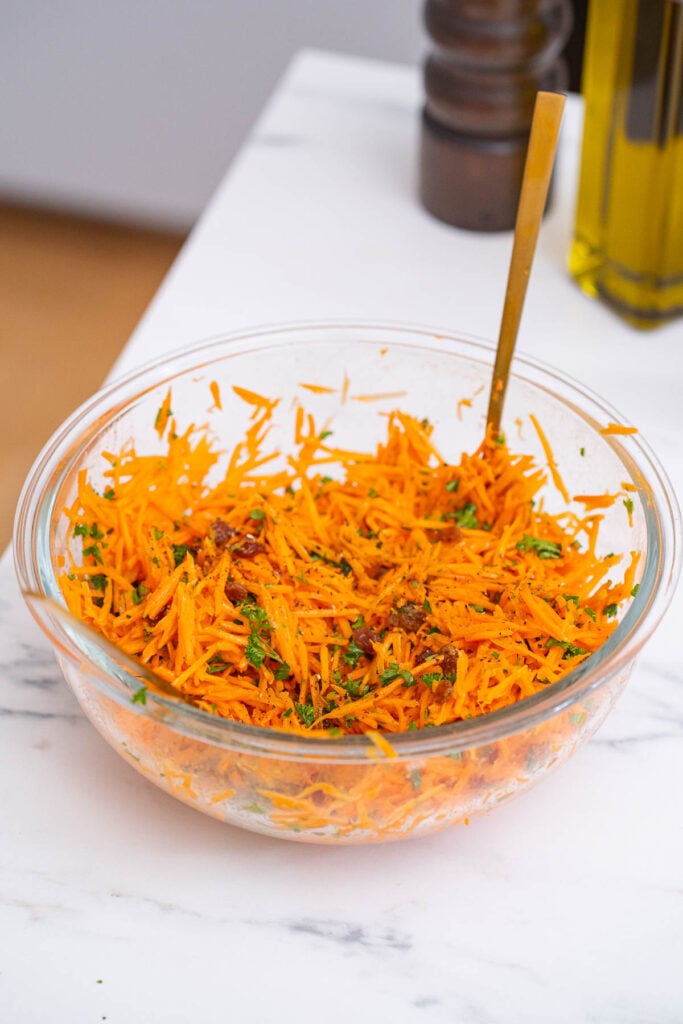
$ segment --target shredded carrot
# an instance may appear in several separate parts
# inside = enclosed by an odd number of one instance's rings
[[[587,514],[550,514],[535,499],[547,478],[530,456],[514,454],[501,438],[486,437],[478,450],[449,465],[434,444],[431,425],[395,410],[387,418],[386,436],[373,453],[337,449],[304,409],[296,408],[295,447],[284,467],[269,473],[264,443],[277,401],[233,385],[234,392],[252,407],[250,424],[217,485],[205,483],[220,457],[203,429],[167,430],[163,456],[138,452],[132,445],[105,455],[107,485],[100,494],[81,472],[76,497],[67,514],[76,543],[59,581],[70,610],[177,689],[181,696],[206,712],[244,724],[313,736],[366,735],[373,743],[367,763],[332,768],[329,777],[304,764],[294,768],[256,757],[250,768],[227,752],[221,764],[188,739],[171,739],[162,725],[126,709],[128,753],[151,778],[161,779],[173,794],[214,814],[235,802],[249,814],[267,813],[271,827],[387,837],[449,818],[443,801],[460,802],[459,820],[485,805],[495,788],[529,777],[538,758],[550,764],[564,750],[566,727],[551,722],[535,740],[501,746],[407,766],[397,756],[390,736],[488,714],[540,692],[599,648],[615,628],[619,610],[635,592],[639,554],[631,551],[620,582],[613,574],[621,556],[598,554],[599,513],[620,495],[582,495]],[[555,486],[566,495],[549,443],[532,416]],[[172,415],[170,391],[156,419],[165,429]],[[572,734],[584,720],[573,711]],[[631,519],[633,502],[623,500]],[[325,474],[336,463],[336,478]]]
[[[603,435],[630,435],[638,433],[638,429],[635,427],[631,427],[616,423],[611,422],[605,427],[600,429],[600,433]]]
[[[588,511],[601,508],[607,508],[613,506],[619,495],[604,494],[590,495],[584,494],[582,495],[574,495],[574,501],[578,502],[584,505]]]
[[[397,411],[389,415],[387,437],[373,455],[331,448],[309,415],[299,416],[297,453],[289,457],[289,468],[267,476],[261,444],[276,401],[234,387],[236,393],[255,408],[252,423],[220,483],[210,490],[203,481],[218,457],[202,432],[171,433],[164,460],[128,449],[109,459],[111,488],[102,496],[82,477],[76,502],[68,512],[75,536],[82,536],[82,564],[76,559],[60,580],[69,608],[173,685],[186,697],[224,717],[286,731],[389,734],[485,714],[519,700],[549,685],[602,644],[614,627],[614,617],[604,612],[627,598],[623,585],[606,582],[606,565],[595,553],[597,520],[589,517],[582,526],[588,544],[577,550],[578,529],[532,506],[544,477],[528,456],[513,455],[504,443],[488,439],[456,467],[447,465],[431,441],[431,427]],[[613,503],[614,496],[579,496],[589,511]],[[344,467],[341,480],[319,473],[331,456]],[[534,418],[555,482],[558,473],[548,444]],[[162,407],[168,420],[170,394]]]
[[[300,382],[298,386],[309,391],[314,394],[331,394],[335,393],[336,389],[320,385]]]
[[[222,404],[221,400],[220,387],[216,381],[212,381],[210,384],[210,391],[212,396],[214,400],[214,407],[218,410],[222,410]]]
[[[172,415],[171,404],[171,389],[169,389],[156,416],[154,425],[159,437],[162,438],[166,429],[169,420]]]
[[[558,469],[551,447],[539,423],[534,415],[530,414],[530,420],[538,436],[545,453],[553,482],[565,502],[569,504],[569,495]]]
[[[375,393],[352,395],[350,397],[353,401],[369,403],[379,401],[398,398],[405,397],[406,393],[405,391],[394,391],[396,392]]]

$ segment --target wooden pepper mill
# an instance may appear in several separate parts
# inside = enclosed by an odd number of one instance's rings
[[[561,53],[572,26],[571,0],[427,0],[424,10],[426,27],[434,46],[424,65],[426,102],[423,110],[420,167],[420,196],[427,211],[453,226],[480,231],[503,231],[514,227],[536,91],[565,91],[568,75]]]

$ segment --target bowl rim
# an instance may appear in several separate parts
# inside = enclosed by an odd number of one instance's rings
[[[107,382],[63,421],[39,453],[24,483],[15,515],[13,546],[15,569],[22,595],[35,591],[64,603],[52,565],[49,540],[56,494],[78,452],[117,411],[179,374],[201,369],[216,360],[265,349],[311,342],[311,334],[330,336],[314,344],[333,343],[335,332],[372,332],[392,335],[381,344],[473,356],[492,368],[495,346],[489,341],[464,332],[391,320],[329,319],[261,325],[218,334],[172,351]],[[681,567],[681,514],[673,487],[656,455],[641,434],[603,436],[632,478],[629,465],[638,470],[636,485],[644,507],[648,542],[640,588],[614,632],[599,649],[554,684],[517,703],[482,716],[418,731],[385,734],[399,759],[411,759],[489,744],[544,722],[580,701],[628,666],[659,623],[673,595]],[[269,757],[294,756],[347,762],[364,761],[377,750],[371,735],[346,735],[332,738],[286,732],[221,718],[153,691],[154,675],[142,665],[134,671],[100,652],[94,660],[86,643],[55,617],[38,613],[29,600],[32,614],[59,652],[82,664],[85,657],[90,671],[107,695],[143,716],[156,718],[179,733],[230,749],[238,748]],[[510,375],[550,394],[596,429],[596,416],[628,426],[630,421],[589,388],[537,358],[516,351]],[[142,682],[150,682],[146,705],[130,703]],[[39,526],[47,518],[47,548],[39,546]]]

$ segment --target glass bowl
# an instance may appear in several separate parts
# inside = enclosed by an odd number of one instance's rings
[[[561,680],[519,703],[478,718],[392,735],[389,747],[364,736],[308,737],[222,719],[157,692],[145,669],[98,643],[40,602],[30,601],[32,611],[52,643],[61,669],[88,718],[116,751],[155,785],[200,811],[237,826],[288,839],[324,843],[383,841],[425,834],[468,820],[527,790],[568,758],[601,724],[630,675],[636,656],[669,604],[679,568],[680,517],[670,483],[643,439],[637,434],[603,433],[606,425],[624,420],[596,396],[557,372],[517,356],[507,395],[504,424],[512,450],[532,454],[541,467],[548,460],[529,418],[532,413],[542,425],[571,495],[621,490],[625,481],[633,488],[631,524],[620,503],[602,511],[601,553],[641,550],[637,592],[608,641]],[[101,451],[116,452],[131,437],[139,452],[156,453],[164,449],[154,428],[155,415],[171,385],[175,413],[184,423],[205,422],[227,450],[245,435],[250,409],[233,395],[231,384],[280,399],[269,438],[285,451],[292,442],[295,398],[334,431],[339,446],[369,452],[386,431],[385,413],[397,407],[434,424],[434,439],[449,462],[476,448],[482,440],[494,350],[489,344],[452,333],[395,324],[331,323],[271,327],[232,334],[173,354],[104,388],[67,420],[41,452],[24,487],[17,514],[14,542],[16,569],[22,592],[44,595],[63,605],[57,574],[72,541],[64,509],[73,502],[81,469],[104,485]],[[563,505],[550,480],[543,493],[548,509],[558,511]],[[223,406],[210,408],[209,384],[221,384]],[[151,682],[145,704],[132,700],[146,681]],[[302,382],[329,388],[324,392],[302,391]]]

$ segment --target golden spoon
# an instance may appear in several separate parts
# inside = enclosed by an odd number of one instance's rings
[[[537,93],[514,233],[513,245],[488,407],[487,420],[488,431],[495,436],[499,432],[510,366],[516,341],[537,240],[548,191],[565,100],[562,94],[541,91]]]

